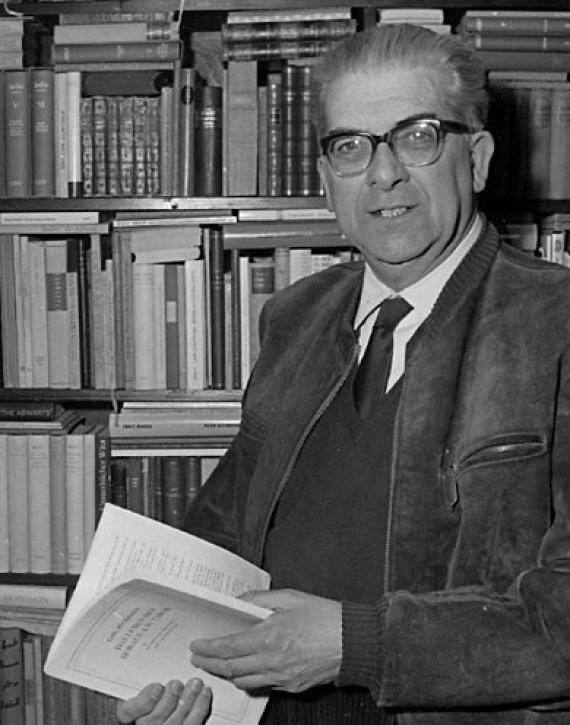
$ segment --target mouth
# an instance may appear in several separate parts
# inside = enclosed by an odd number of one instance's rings
[[[371,212],[373,216],[378,216],[382,218],[394,218],[399,217],[405,214],[409,211],[411,207],[403,206],[399,206],[397,207],[385,208],[381,208]]]

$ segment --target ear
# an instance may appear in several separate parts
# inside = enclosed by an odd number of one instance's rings
[[[317,168],[325,193],[326,206],[328,210],[334,212],[334,208],[328,182],[328,176],[331,172],[327,162],[322,155],[317,158]]]
[[[492,135],[487,130],[474,132],[471,136],[471,149],[470,147],[472,172],[473,188],[476,194],[483,191],[485,187],[488,175],[491,160],[494,150],[494,140]]]

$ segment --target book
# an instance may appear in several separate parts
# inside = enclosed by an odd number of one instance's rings
[[[183,524],[186,507],[186,473],[185,458],[177,456],[166,456],[161,459],[162,481],[162,515],[161,520],[166,524],[181,529]]]
[[[168,40],[174,40],[178,38],[178,24],[171,21],[134,21],[126,23],[68,24],[60,24],[54,26],[53,40],[55,45],[65,45],[138,42]]]
[[[171,22],[173,18],[172,12],[155,10],[156,11],[128,12],[84,12],[78,13],[68,12],[59,14],[59,21],[60,25],[80,25],[84,24],[89,25],[96,25],[114,23],[128,23],[143,22],[147,23],[160,22]]]
[[[26,197],[30,195],[31,187],[31,106],[30,102],[31,86],[31,75],[28,69],[16,70],[4,70],[4,145],[5,161],[4,165],[5,185],[5,196],[10,197]]]
[[[210,86],[204,85],[196,88],[195,113],[195,148],[199,150],[195,158],[194,177],[195,181],[194,192],[195,196],[220,196],[222,191],[222,104],[223,90],[221,86]]]
[[[156,61],[165,62],[178,60],[181,55],[181,45],[179,40],[170,40],[166,41],[115,42],[71,44],[53,44],[52,49],[52,62],[56,64],[93,63],[100,63],[116,61],[123,62],[135,61],[139,62]]]
[[[29,498],[28,487],[29,483],[28,460],[28,435],[8,435],[7,444],[8,486],[8,495],[10,571],[16,573],[26,573],[30,571],[30,557]]]
[[[44,242],[46,281],[46,295],[48,346],[48,359],[49,381],[50,387],[68,388],[71,381],[68,299],[67,280],[67,239],[51,239]]]
[[[52,570],[51,554],[50,485],[51,470],[50,465],[50,435],[46,434],[41,434],[28,435],[28,487],[30,572],[40,574],[49,574]]]
[[[188,657],[189,642],[198,637],[218,636],[245,628],[265,618],[271,612],[236,598],[246,590],[269,588],[269,576],[264,571],[229,552],[170,526],[107,503],[83,570],[43,667],[48,675],[119,698],[130,698],[149,682],[149,674],[161,681],[198,676],[214,689],[213,710],[209,720],[214,725],[258,722],[266,703],[266,698],[241,691],[228,682],[192,667]]]
[[[255,196],[257,191],[258,121],[257,88],[258,80],[257,60],[235,61],[230,60],[227,64],[227,86],[226,90],[227,106],[227,121],[223,130],[225,137],[224,145],[227,150],[226,166],[227,182],[227,195],[232,196]]]
[[[10,556],[9,551],[10,541],[9,530],[10,532],[9,513],[9,479],[8,456],[8,438],[7,434],[0,434],[0,573],[5,573],[10,571]]]
[[[273,258],[253,260],[250,264],[250,273],[251,277],[250,288],[251,295],[249,311],[250,317],[251,342],[250,351],[251,365],[253,366],[258,357],[260,348],[259,329],[259,318],[263,307],[265,303],[273,294],[275,290],[275,267]]]
[[[32,68],[31,73],[31,148],[32,168],[31,172],[32,188],[32,196],[43,197],[55,196],[55,178],[54,174],[55,164],[54,153],[55,149],[54,136],[55,132],[54,101],[54,77],[53,70],[49,68]]]
[[[54,169],[55,181],[55,192],[57,197],[68,198],[68,145],[69,141],[68,132],[68,112],[67,81],[65,73],[57,72],[54,76],[54,104],[55,126],[55,135],[54,142],[55,146],[54,155],[56,164]]]
[[[0,718],[3,725],[21,725],[24,721],[24,696],[23,648],[22,650],[23,634],[21,629],[14,627],[0,627]]]
[[[224,270],[224,245],[222,229],[218,227],[208,230],[206,248],[208,252],[209,300],[210,312],[209,316],[210,324],[210,384],[210,388],[223,390],[226,384],[225,375],[225,315]]]
[[[472,32],[489,34],[494,33],[504,34],[509,33],[520,35],[570,35],[570,14],[562,11],[517,11],[497,10],[493,11],[477,10],[468,10],[460,22],[459,30],[464,33]]]
[[[61,585],[15,584],[4,583],[0,583],[0,607],[8,609],[47,609],[62,612],[66,608],[68,593],[68,587]]]
[[[67,574],[67,494],[66,471],[66,440],[64,436],[52,436],[50,438],[50,510],[51,532],[51,558],[52,574]]]
[[[218,438],[231,439],[238,433],[240,421],[240,412],[229,409],[220,413],[207,411],[169,411],[135,414],[109,413],[109,432],[112,444],[119,438],[148,438],[172,436],[201,438],[205,439]]]
[[[178,166],[178,193],[182,196],[192,196],[194,192],[194,163],[196,151],[195,146],[195,109],[196,87],[199,82],[198,72],[193,68],[183,68],[181,72],[179,114],[179,130],[180,138],[178,148],[179,159]]]
[[[389,7],[387,8],[382,8],[378,10],[378,20],[381,22],[390,22],[394,23],[403,22],[409,22],[419,24],[439,24],[444,22],[444,13],[441,8],[433,7]]]
[[[70,71],[65,73],[66,84],[67,116],[66,132],[68,136],[67,149],[67,196],[71,198],[82,196],[81,155],[81,75],[79,71]]]
[[[570,175],[567,171],[570,167],[570,84],[564,83],[553,89],[551,116],[552,120],[551,135],[551,143],[549,188],[551,198],[556,199],[570,198]]]
[[[229,24],[235,23],[240,24],[295,22],[307,22],[329,20],[339,20],[350,19],[351,15],[351,10],[350,6],[322,6],[324,7],[301,9],[302,8],[290,9],[251,10],[231,11],[227,14],[226,22]]]
[[[558,35],[554,36],[544,35],[527,35],[470,33],[464,36],[464,41],[473,47],[478,50],[486,50],[507,51],[511,50],[520,51],[568,52],[570,48],[570,29],[567,36]]]
[[[251,43],[242,43],[223,46],[223,61],[229,61],[269,60],[279,58],[288,59],[306,57],[315,57],[323,55],[333,46],[337,39],[322,38],[317,39],[279,40]]]
[[[551,132],[552,128],[552,108],[553,88],[545,84],[539,83],[530,86],[529,95],[529,153],[528,176],[528,194],[534,199],[545,199],[550,197]]]
[[[482,63],[488,71],[496,70],[539,71],[559,71],[570,72],[570,53],[561,51],[555,52],[512,50],[478,50],[477,53]]]

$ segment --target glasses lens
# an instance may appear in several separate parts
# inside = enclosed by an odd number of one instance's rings
[[[327,154],[330,161],[335,170],[341,174],[356,174],[365,170],[369,164],[373,151],[372,141],[366,136],[354,134],[337,137],[331,140],[328,147]]]
[[[393,135],[392,140],[392,147],[394,152],[398,158],[403,164],[412,166],[428,164],[436,157],[439,149],[439,134],[438,129],[433,123],[422,121],[409,123],[397,129]]]

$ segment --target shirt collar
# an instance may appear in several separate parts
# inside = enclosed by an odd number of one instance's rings
[[[447,281],[478,238],[482,228],[482,220],[480,215],[476,214],[467,232],[456,248],[437,266],[422,278],[413,284],[397,292],[384,283],[375,275],[370,266],[366,263],[360,300],[354,322],[355,330],[359,327],[383,301],[389,297],[398,295],[403,297],[423,319],[428,316]]]

